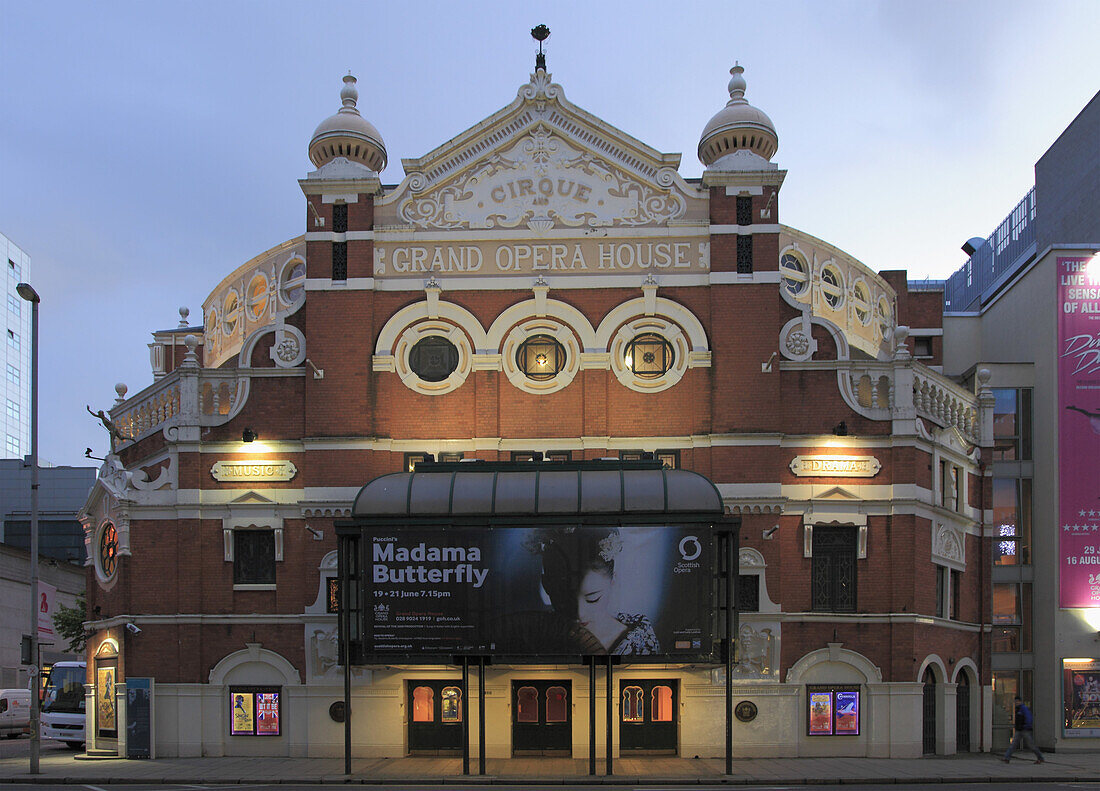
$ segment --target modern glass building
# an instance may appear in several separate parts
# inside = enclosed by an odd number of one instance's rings
[[[30,418],[31,316],[30,306],[17,294],[16,285],[29,277],[30,258],[25,252],[4,235],[0,233],[0,249],[4,254],[3,295],[4,337],[0,347],[0,365],[4,369],[0,378],[0,396],[2,400],[0,416],[0,458],[20,458],[30,452]]]

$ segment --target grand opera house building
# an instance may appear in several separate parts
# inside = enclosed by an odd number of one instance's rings
[[[134,392],[121,385],[110,418],[117,434],[82,514],[89,556],[88,749],[125,755],[144,689],[154,756],[341,756],[347,736],[354,757],[461,754],[492,759],[518,755],[722,757],[728,721],[735,756],[918,756],[990,749],[991,718],[988,478],[980,460],[992,442],[994,402],[986,369],[951,379],[942,374],[942,293],[910,289],[904,271],[875,271],[831,244],[782,223],[778,134],[767,114],[747,101],[744,68],[732,68],[727,103],[715,74],[715,105],[698,141],[702,178],[683,179],[680,154],[660,152],[571,103],[542,62],[502,109],[465,131],[442,129],[440,147],[401,162],[406,176],[396,186],[379,181],[393,145],[365,116],[354,76],[344,77],[339,111],[320,123],[307,148],[312,167],[300,180],[303,226],[213,284],[200,321],[153,333],[151,384]]]

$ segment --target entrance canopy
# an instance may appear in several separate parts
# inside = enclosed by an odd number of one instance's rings
[[[417,465],[416,471],[379,476],[362,488],[355,499],[352,516],[356,520],[491,516],[526,516],[559,518],[565,516],[617,515],[621,517],[648,515],[721,516],[724,511],[720,494],[712,481],[692,471],[663,469],[658,462],[593,462],[570,463],[540,462],[497,463],[469,462]]]

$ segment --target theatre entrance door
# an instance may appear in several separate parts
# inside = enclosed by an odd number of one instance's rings
[[[410,754],[448,754],[461,752],[463,732],[462,723],[466,713],[461,687],[455,680],[418,680],[409,680],[407,687],[408,739]]]
[[[537,755],[570,756],[572,747],[571,720],[571,682],[567,680],[516,681],[512,682],[513,735],[513,755]]]
[[[659,754],[677,754],[678,687],[675,679],[621,679],[619,684],[620,698],[620,749],[624,752]]]

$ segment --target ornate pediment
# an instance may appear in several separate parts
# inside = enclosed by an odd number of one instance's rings
[[[403,159],[407,177],[397,189],[377,202],[376,226],[425,230],[517,229],[541,234],[553,229],[660,226],[706,219],[705,195],[678,176],[679,155],[662,154],[567,102],[561,89],[543,72],[536,72],[511,105],[420,159]]]

